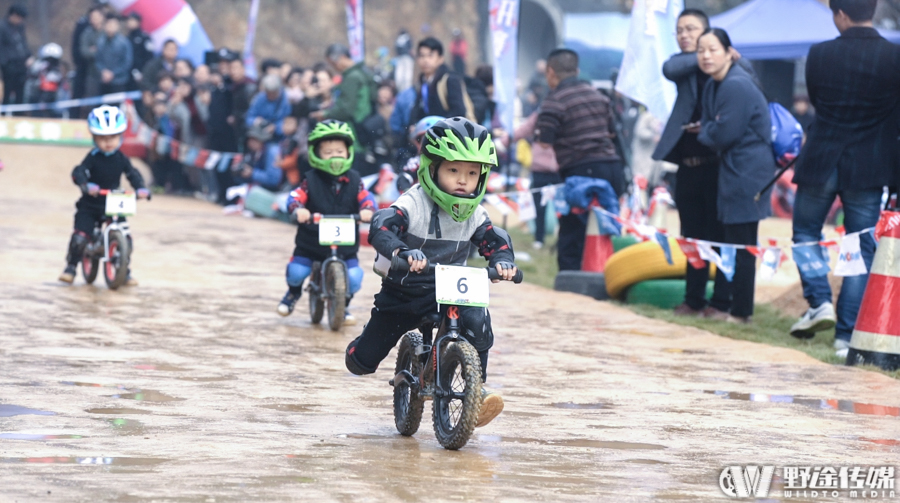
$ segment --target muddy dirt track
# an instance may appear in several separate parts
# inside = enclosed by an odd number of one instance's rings
[[[494,285],[491,307],[496,335],[487,384],[504,394],[506,411],[457,453],[441,449],[431,431],[429,404],[420,430],[412,439],[399,436],[393,426],[390,385],[393,353],[374,376],[356,377],[344,370],[343,350],[362,325],[334,333],[309,323],[305,298],[291,318],[278,317],[274,310],[284,290],[283,271],[292,249],[293,228],[280,222],[222,216],[220,208],[201,201],[162,196],[141,205],[131,222],[135,241],[133,271],[141,286],[112,292],[104,284],[63,286],[55,280],[62,269],[78,191],[68,176],[86,149],[0,145],[6,169],[0,173],[0,501],[222,502],[227,501],[569,501],[724,500],[717,481],[726,465],[897,465],[900,458],[900,382],[875,373],[821,364],[798,352],[726,339],[705,332],[645,319],[610,304],[527,285]],[[364,322],[379,281],[369,273],[350,311]],[[360,257],[368,270],[374,253],[365,248]]]

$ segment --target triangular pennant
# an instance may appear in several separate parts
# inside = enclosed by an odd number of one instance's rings
[[[868,273],[864,260],[861,253],[860,242],[860,234],[854,233],[845,236],[841,242],[838,257],[838,261],[834,273],[835,276],[855,276],[864,275]]]
[[[537,217],[537,211],[534,204],[534,197],[530,191],[521,191],[517,193],[517,202],[519,210],[518,215],[520,221],[525,222],[533,220]]]
[[[721,254],[721,264],[716,264],[725,276],[730,283],[733,279],[735,271],[736,257],[737,249],[733,246],[720,246]]]
[[[663,250],[666,260],[669,265],[673,265],[674,264],[670,247],[668,237],[661,232],[657,232],[655,236],[657,241],[660,245]]]
[[[762,256],[762,262],[760,268],[760,279],[769,280],[773,278],[784,259],[782,249],[775,247],[770,247],[765,249]]]
[[[204,163],[204,168],[208,170],[212,170],[217,168],[222,157],[222,153],[217,151],[210,151],[208,157],[205,164]]]
[[[549,202],[554,200],[556,196],[557,188],[555,185],[548,185],[540,188],[541,198],[540,206],[546,206]]]
[[[202,168],[206,169],[206,163],[209,157],[210,152],[205,149],[200,149],[197,154],[196,158],[194,160],[193,165],[198,168]]]
[[[705,267],[707,263],[706,261],[702,259],[696,245],[684,238],[677,238],[676,240],[683,253],[684,253],[690,265],[696,269],[701,269]]]

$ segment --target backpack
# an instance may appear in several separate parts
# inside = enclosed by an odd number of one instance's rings
[[[777,102],[772,102],[768,105],[771,121],[771,142],[776,161],[780,167],[785,167],[793,163],[794,159],[799,155],[802,144],[804,132],[801,125],[787,109]]]
[[[461,91],[465,109],[465,118],[473,122],[477,123],[477,119],[475,113],[475,108],[473,102],[468,93],[466,85],[462,77],[460,80]],[[448,102],[447,98],[448,92],[448,82],[450,74],[448,71],[437,83],[435,87],[440,102],[444,110],[448,110]]]

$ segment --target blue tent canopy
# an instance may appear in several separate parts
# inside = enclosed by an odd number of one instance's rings
[[[726,29],[736,49],[747,59],[798,59],[806,56],[811,45],[837,37],[839,33],[833,23],[833,16],[831,10],[817,0],[752,0],[710,19],[712,26]],[[878,30],[885,38],[895,43],[900,43],[900,31]]]

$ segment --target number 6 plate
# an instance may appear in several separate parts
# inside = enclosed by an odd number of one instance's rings
[[[134,193],[127,194],[119,193],[111,193],[106,196],[106,202],[105,213],[109,216],[131,216],[135,214],[136,210],[136,197]]]
[[[473,268],[469,267],[440,265],[435,267],[436,283],[436,300],[438,304],[483,307],[488,307],[489,299],[489,281],[487,271],[482,268]]]
[[[332,245],[345,246],[350,246],[356,244],[356,228],[355,221],[351,218],[322,218],[319,223],[319,241],[320,245],[328,246]]]

